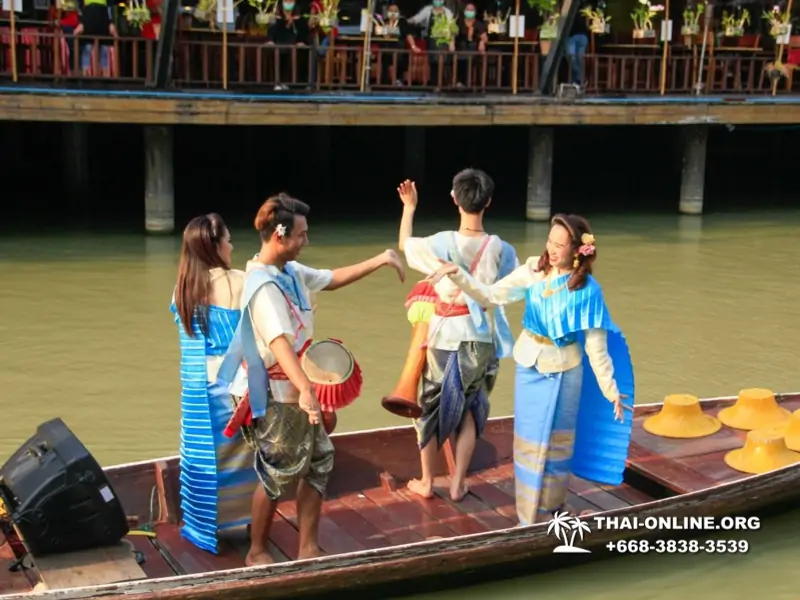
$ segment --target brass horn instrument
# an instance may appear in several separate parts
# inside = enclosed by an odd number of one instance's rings
[[[415,419],[422,415],[422,410],[417,401],[419,386],[426,363],[428,328],[428,323],[437,297],[432,285],[426,281],[420,281],[414,287],[408,296],[406,302],[409,320],[412,324],[412,333],[406,359],[397,384],[393,392],[383,398],[381,404],[388,411],[399,416]]]

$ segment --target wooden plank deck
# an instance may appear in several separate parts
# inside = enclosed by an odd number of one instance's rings
[[[323,552],[330,555],[406,544],[432,539],[450,538],[511,528],[517,524],[514,503],[513,463],[504,464],[472,474],[468,480],[470,491],[460,503],[450,500],[447,477],[435,478],[433,499],[424,499],[405,489],[405,481],[399,482],[396,491],[376,487],[339,495],[324,502],[320,526],[320,546]],[[235,537],[225,536],[218,555],[202,551],[180,536],[178,525],[160,523],[156,528],[158,536],[152,543],[163,552],[163,564],[148,555],[148,560],[143,566],[148,575],[171,568],[178,574],[209,571],[242,567],[248,544],[247,536],[241,531]],[[570,484],[569,502],[572,509],[601,511],[627,507],[653,499],[629,486],[601,486],[573,477]],[[272,554],[277,563],[296,559],[299,539],[296,507],[294,499],[279,502],[270,537]]]
[[[669,439],[653,435],[645,431],[642,425],[647,416],[634,419],[632,439],[629,456],[629,468],[660,484],[675,493],[688,493],[744,478],[749,475],[731,469],[724,462],[723,457],[729,451],[744,446],[747,432],[723,426],[717,433],[702,438],[686,440]],[[800,409],[800,398],[791,398],[781,402],[782,406],[792,411]],[[716,417],[721,406],[704,411]]]

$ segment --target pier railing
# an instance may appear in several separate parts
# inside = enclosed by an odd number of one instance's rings
[[[12,48],[10,28],[0,27],[0,80],[6,83],[14,79],[23,84],[41,82],[67,86],[94,83],[105,85],[143,85],[152,80],[156,41],[133,37],[68,36],[59,31],[44,31],[33,27],[27,28],[23,26],[16,33],[16,43]]]
[[[369,68],[364,70],[365,47],[362,41],[341,39],[328,46],[274,46],[261,37],[230,35],[225,46],[217,34],[183,34],[175,43],[171,87],[257,92],[288,89],[294,91],[341,90],[451,91],[500,94],[532,94],[538,90],[544,57],[534,41],[521,42],[516,62],[510,46],[490,43],[485,52],[411,51],[387,44],[376,43],[368,50]],[[17,31],[13,49],[10,31],[0,25],[0,82],[9,83],[14,77],[21,85],[38,82],[67,87],[144,87],[153,80],[157,41],[134,37],[104,38],[88,36],[75,37],[22,25]],[[666,94],[691,94],[699,87],[700,93],[754,95],[771,93],[774,57],[769,53],[712,53],[701,60],[697,52],[676,52],[668,54],[663,89]],[[644,95],[661,93],[662,53],[608,52],[586,54],[583,66],[587,95],[618,94]],[[800,92],[790,69],[778,80],[777,93]],[[558,83],[572,83],[569,58],[560,65]],[[13,67],[12,53],[16,60],[16,74]]]

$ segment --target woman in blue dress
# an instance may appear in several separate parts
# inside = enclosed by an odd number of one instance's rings
[[[218,553],[218,531],[250,523],[252,497],[258,481],[254,467],[254,451],[239,432],[232,438],[224,437],[223,431],[233,413],[233,403],[228,391],[214,383],[222,360],[227,351],[241,316],[240,301],[244,280],[244,271],[230,269],[232,246],[228,229],[220,216],[213,213],[192,219],[184,231],[177,282],[171,307],[179,333],[181,357],[181,399],[180,492],[183,523],[181,534],[203,550]],[[229,393],[243,394],[246,389],[246,375],[241,369]]]
[[[446,276],[467,294],[485,307],[500,306],[524,300],[523,330],[515,345],[513,355],[516,362],[514,463],[517,515],[522,526],[551,518],[553,512],[565,509],[570,475],[574,475],[603,484],[619,485],[622,481],[630,438],[632,419],[621,400],[633,397],[633,370],[626,341],[618,327],[613,323],[600,286],[590,273],[597,256],[596,243],[588,221],[578,215],[556,215],[552,219],[545,251],[540,257],[532,257],[509,275],[490,286],[482,285],[457,265],[445,264],[431,277],[434,282]]]

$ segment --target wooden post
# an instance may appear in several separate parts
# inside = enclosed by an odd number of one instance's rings
[[[526,219],[532,221],[545,221],[549,220],[551,212],[552,169],[554,145],[554,129],[550,127],[530,127],[530,151],[526,213]]]
[[[159,126],[149,125],[144,127],[145,165],[145,225],[147,233],[171,233],[174,229],[174,194],[173,171],[173,129],[169,126]]]
[[[784,36],[782,36],[782,40],[776,52],[775,64],[783,63],[782,62],[784,48],[783,40]],[[788,0],[786,11],[786,14],[789,18],[789,22],[791,22],[791,12],[792,8],[793,0]],[[772,95],[775,96],[776,94],[778,82],[780,81],[780,76],[772,82]]]
[[[16,83],[18,80],[16,45],[16,24],[15,20],[16,4],[15,0],[9,0],[10,16],[10,34],[11,38],[10,53],[12,68],[12,82]]]
[[[520,13],[520,0],[515,0],[515,8],[514,39],[512,62],[513,79],[512,80],[512,95],[516,95],[518,88],[518,71],[519,49],[519,41],[518,32]]]
[[[684,128],[683,158],[681,187],[679,205],[679,211],[684,214],[699,215],[703,212],[705,170],[706,162],[708,127],[704,125],[693,125]]]
[[[669,40],[667,36],[670,33],[669,28],[671,21],[669,12],[670,10],[670,0],[665,0],[665,13],[666,19],[662,21],[662,26],[664,29],[665,39],[663,40],[662,57],[662,61],[660,73],[660,93],[663,97],[665,93],[667,70],[667,64],[669,52]]]
[[[374,9],[373,0],[368,0],[367,5],[367,29],[364,35],[363,64],[362,63],[360,90],[362,93],[366,91],[369,81],[371,66],[371,42],[372,24]]]
[[[228,81],[228,58],[227,35],[227,4],[228,0],[221,0],[222,13],[223,17],[222,20],[223,30],[222,35],[223,39],[222,52],[222,65],[223,89],[227,91]]]

